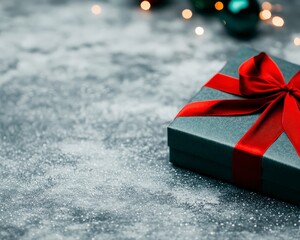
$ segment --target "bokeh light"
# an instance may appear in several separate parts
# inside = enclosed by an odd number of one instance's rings
[[[260,12],[259,16],[261,20],[266,20],[270,19],[272,15],[270,11],[268,10],[264,10]]]
[[[195,28],[195,33],[199,36],[203,35],[204,33],[204,29],[201,27],[199,26]]]
[[[297,46],[300,46],[300,37],[296,37],[294,40],[294,44]]]
[[[284,25],[284,21],[283,18],[279,17],[280,16],[276,16],[272,18],[272,24],[277,27],[282,27]]]
[[[220,1],[219,1],[215,3],[215,9],[219,11],[221,11],[224,7],[223,3]]]
[[[182,12],[182,17],[187,20],[191,18],[193,14],[191,10],[189,9],[184,9]]]
[[[282,5],[278,4],[274,4],[273,6],[272,4],[272,10],[279,12],[282,11]]]
[[[263,2],[262,5],[262,9],[265,10],[271,10],[272,8],[272,4],[268,2]]]
[[[102,10],[100,6],[100,5],[95,4],[95,6],[94,4],[91,8],[91,12],[95,15],[99,15],[100,14]]]
[[[141,9],[145,11],[146,11],[150,10],[151,6],[150,2],[146,1],[142,1],[140,5]]]

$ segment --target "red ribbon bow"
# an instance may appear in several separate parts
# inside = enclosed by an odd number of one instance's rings
[[[258,55],[249,59],[242,64],[239,69],[239,79],[219,73],[212,78],[205,86],[235,95],[243,97],[243,99],[239,99],[213,100],[189,103],[180,111],[177,117],[203,116],[230,116],[245,115],[262,112],[258,119],[239,141],[236,145],[233,152],[232,167],[232,172],[233,182],[239,185],[245,186],[256,190],[260,190],[261,172],[261,161],[264,154],[267,150],[284,131],[293,145],[300,158],[300,70],[295,74],[287,85],[285,82],[283,75],[279,68],[276,64],[267,54],[262,52]]]

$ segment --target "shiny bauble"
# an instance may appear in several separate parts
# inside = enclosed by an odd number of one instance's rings
[[[218,15],[220,19],[229,33],[240,36],[253,36],[256,32],[259,21],[259,17],[260,7],[256,0],[222,0],[223,7],[219,12],[218,10]]]

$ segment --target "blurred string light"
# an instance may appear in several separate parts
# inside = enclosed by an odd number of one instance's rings
[[[142,1],[140,5],[141,9],[145,11],[146,11],[150,10],[151,6],[150,2],[148,1]]]
[[[192,12],[190,9],[184,9],[182,12],[182,17],[187,20],[192,18],[193,13]]]
[[[282,5],[280,4],[272,4],[269,2],[263,2],[262,4],[262,8],[263,10],[267,10],[271,11],[272,10],[278,12],[282,11]]]
[[[260,19],[263,20],[267,20],[271,18],[272,14],[270,10],[262,10],[259,15]]]
[[[91,9],[92,14],[97,15],[101,14],[102,9],[101,9],[100,5],[95,4],[95,5],[92,6]]]
[[[261,6],[262,8],[262,10],[259,15],[260,19],[265,21],[266,20],[272,19],[272,20],[267,22],[270,23],[274,25],[274,26],[279,28],[284,26],[284,20],[282,17],[276,16],[275,16],[272,18],[272,12],[274,13],[275,12],[279,12],[282,10],[282,6],[279,4],[273,4],[273,5],[269,2],[265,1],[267,2],[263,2]],[[272,11],[271,13],[271,9]]]
[[[277,27],[282,27],[284,25],[284,21],[283,18],[279,17],[280,16],[276,16],[272,18],[272,24]]]
[[[279,4],[274,4],[273,6],[272,4],[272,9],[275,11],[279,12],[282,11],[282,6]]]
[[[296,37],[294,40],[294,44],[297,46],[300,46],[300,37]]]
[[[215,3],[215,9],[219,11],[220,11],[224,8],[224,4],[220,1],[219,1]]]
[[[272,4],[268,2],[263,2],[262,5],[262,9],[265,10],[269,10],[269,12],[272,8]]]
[[[200,36],[204,34],[204,30],[203,27],[198,26],[198,27],[195,28],[195,31],[196,35]]]

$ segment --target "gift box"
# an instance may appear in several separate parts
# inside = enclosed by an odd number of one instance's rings
[[[202,88],[180,112],[168,127],[168,144],[170,151],[170,160],[173,164],[232,183],[236,185],[294,203],[300,204],[300,127],[300,66],[288,62],[248,48],[243,48],[230,60],[226,64],[221,71],[205,84]]]

